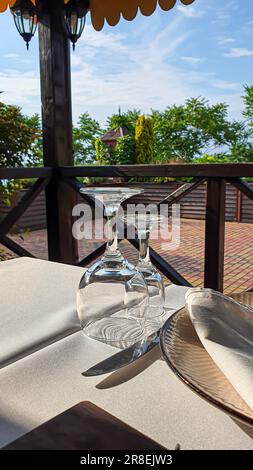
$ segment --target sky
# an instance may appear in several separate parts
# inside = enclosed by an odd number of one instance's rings
[[[139,13],[136,19],[130,22],[123,20],[115,27],[105,26],[102,32],[96,32],[91,25],[89,16],[83,37],[79,40],[75,53],[71,52],[72,72],[73,116],[75,124],[80,114],[86,111],[103,125],[108,115],[118,111],[119,107],[124,111],[135,108],[147,113],[152,109],[161,110],[172,104],[180,104],[190,97],[204,97],[212,103],[225,102],[229,104],[229,115],[231,119],[241,119],[243,86],[247,84],[253,84],[253,0],[197,0],[190,6],[183,6],[179,0],[173,10],[165,12],[159,8],[151,17],[144,17]],[[38,36],[34,38],[28,53],[14,25],[10,11],[0,15],[0,91],[4,91],[0,99],[7,104],[15,104],[20,106],[25,114],[40,113],[40,98]]]

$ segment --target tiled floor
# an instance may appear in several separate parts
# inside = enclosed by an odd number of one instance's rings
[[[181,230],[180,245],[176,250],[172,251],[168,247],[163,245],[161,240],[153,240],[151,243],[152,247],[161,255],[183,276],[195,286],[203,286],[204,256],[204,235],[205,225],[204,221],[200,221],[187,219],[181,219]],[[252,273],[253,269],[253,228],[252,224],[240,224],[233,222],[226,222],[226,229],[225,258],[225,292],[228,293],[239,291],[253,287]],[[21,245],[36,256],[43,259],[47,259],[47,238],[46,231],[44,230],[24,234],[22,240],[17,236],[12,237]],[[100,244],[92,241],[86,241],[79,244],[79,248],[80,258],[88,254]],[[126,241],[121,243],[121,248],[124,254],[132,261],[136,260],[137,254],[136,250]]]

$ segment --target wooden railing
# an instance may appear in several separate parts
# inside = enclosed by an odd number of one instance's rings
[[[72,218],[65,204],[66,197],[72,197],[74,192],[79,193],[83,185],[77,178],[95,177],[100,178],[111,177],[124,178],[125,182],[133,178],[171,177],[176,178],[189,177],[190,181],[181,187],[171,195],[160,201],[159,206],[165,202],[170,206],[178,202],[187,194],[193,191],[202,183],[206,182],[207,191],[206,204],[205,251],[204,286],[223,291],[224,259],[225,220],[225,185],[226,181],[233,185],[242,193],[253,201],[253,189],[244,181],[243,177],[253,177],[253,164],[177,165],[166,165],[99,166],[75,167],[0,169],[0,179],[6,180],[17,179],[36,179],[35,183],[16,206],[5,217],[0,224],[0,242],[18,256],[34,256],[8,237],[9,231],[42,191],[46,191],[47,209],[48,248],[49,260],[85,266],[99,257],[105,249],[105,243],[78,263],[77,258],[77,248],[72,235]],[[190,286],[189,282],[155,251],[151,249],[151,257],[153,262],[167,278],[176,284]],[[137,248],[138,240],[128,240]],[[92,200],[83,195],[85,200],[92,204]],[[68,190],[72,187],[72,192]]]

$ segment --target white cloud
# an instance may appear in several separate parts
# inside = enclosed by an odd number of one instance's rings
[[[237,11],[239,9],[239,5],[237,1],[232,0],[232,1],[226,3],[224,2],[219,2],[224,4],[221,9],[217,9],[216,14],[216,19],[220,22],[227,23]]]
[[[203,16],[205,12],[203,11],[205,10],[201,10],[192,6],[188,6],[178,5],[177,8],[185,17],[190,18],[199,18]]]
[[[181,59],[182,60],[188,63],[188,64],[195,65],[196,65],[205,61],[205,59],[203,58],[188,56],[185,56],[181,57]]]
[[[240,83],[230,82],[223,80],[215,80],[212,82],[212,86],[219,89],[231,91],[238,91],[241,89],[241,85]]]
[[[124,53],[127,49],[127,40],[126,35],[112,32],[106,32],[103,30],[99,32],[95,31],[91,25],[87,25],[83,34],[80,39],[78,43],[78,49],[81,44],[86,45],[90,49],[95,49],[101,48],[107,50],[109,49],[111,52],[120,53]],[[124,44],[124,40],[126,40],[126,44]]]
[[[4,58],[5,58],[12,60],[18,60],[20,58],[19,54],[13,53],[6,53],[8,54],[4,54]]]
[[[19,62],[20,64],[24,64],[25,66],[28,64],[33,64],[35,60],[37,60],[36,58],[31,55],[27,56],[23,56],[19,54],[15,53],[7,53],[3,55],[3,58],[8,60],[10,64],[10,62],[15,62],[15,63]]]
[[[220,45],[224,45],[234,43],[235,41],[235,39],[230,37],[227,38],[219,39],[219,41],[218,41]]]
[[[227,13],[225,13],[219,12],[221,13],[217,13],[217,19],[220,20],[229,20],[231,18],[231,14]]]
[[[249,57],[253,56],[253,50],[250,50],[246,48],[231,48],[229,52],[224,54],[224,57],[231,58]]]
[[[74,58],[72,77],[73,91],[74,114],[75,118],[87,109],[99,111],[100,115],[105,114],[104,110],[107,109],[107,115],[121,104],[122,109],[139,108],[146,112],[153,108],[160,109],[173,102],[179,103],[195,93],[191,84],[185,80],[185,71],[172,65],[180,48],[187,40],[191,32],[184,30],[182,17],[178,17],[162,29],[157,25],[157,32],[151,35],[148,25],[137,40],[133,43],[120,34],[103,32],[102,37],[91,28],[87,30],[88,39],[86,44],[85,35],[78,46]]]
[[[228,2],[226,6],[226,9],[234,12],[238,10],[240,8],[240,4],[241,0],[239,2],[236,0],[232,0]]]
[[[40,106],[40,83],[39,78],[32,72],[27,72],[21,74],[19,70],[10,69],[6,69],[0,73],[0,88],[5,92],[1,95],[1,99],[7,104],[15,104],[21,106],[25,105],[27,109],[32,112],[36,109],[38,113]]]

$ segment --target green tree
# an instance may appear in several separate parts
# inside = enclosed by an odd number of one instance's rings
[[[164,112],[152,111],[152,117],[154,125],[155,141],[155,158],[166,162],[168,161],[177,160],[185,162],[192,162],[194,158],[205,154],[221,154],[221,148],[224,148],[224,153],[237,144],[245,130],[245,123],[237,121],[230,122],[228,118],[228,105],[224,103],[210,105],[207,100],[199,98],[193,98],[186,100],[185,105],[174,105],[166,108]]]
[[[139,110],[133,109],[135,110],[129,110],[126,112],[122,114],[114,114],[107,119],[107,129],[117,130],[121,127],[125,126],[129,130],[130,134],[134,136],[135,132],[135,129],[137,121],[141,113]]]
[[[227,157],[227,161],[233,163],[240,163],[253,162],[253,145],[251,141],[243,141],[239,142],[235,145],[231,147],[229,155]]]
[[[244,93],[243,97],[245,108],[243,114],[244,116],[247,120],[249,125],[252,126],[253,126],[253,85],[249,86],[250,85],[246,85],[244,88]]]
[[[246,119],[236,142],[232,144],[230,149],[229,156],[229,161],[236,163],[253,162],[253,140],[252,142],[253,134],[253,86],[246,85],[244,88],[244,93],[243,97],[244,105],[243,115]]]
[[[118,139],[117,143],[115,148],[108,149],[104,143],[98,138],[95,142],[96,154],[96,162],[101,165],[123,165],[134,164],[136,163],[135,146],[135,141],[134,137],[128,135]]]
[[[24,116],[19,107],[6,105],[0,101],[0,166],[5,167],[17,167],[37,165],[40,161],[42,153],[40,121],[37,114],[31,117]]]
[[[114,164],[122,165],[126,165],[135,164],[136,162],[136,146],[135,139],[132,135],[128,135],[118,139],[115,150],[114,151],[114,159],[115,163]]]
[[[108,150],[106,146],[101,140],[100,138],[97,138],[94,143],[95,150],[96,154],[96,162],[102,165],[106,165],[107,163],[107,156]]]
[[[214,155],[204,154],[203,156],[195,158],[193,161],[194,164],[208,164],[223,163],[227,163],[231,162],[228,155],[222,154],[218,154]]]
[[[43,153],[42,146],[42,134],[39,116],[36,114],[30,117],[24,115],[19,107],[6,105],[0,101],[0,167],[11,167],[38,166],[42,164],[42,157]],[[10,199],[13,192],[22,188],[27,181],[20,181],[10,180],[12,181],[0,181],[0,199],[7,204],[10,204]]]
[[[143,115],[138,118],[136,126],[135,136],[136,144],[136,160],[138,164],[148,164],[154,163],[154,140],[153,123],[151,117],[146,117]]]
[[[86,163],[92,163],[96,158],[96,151],[95,144],[96,140],[103,132],[97,120],[91,118],[87,112],[86,112],[79,117],[77,126],[73,128],[73,147],[75,162],[76,165],[82,165]]]

